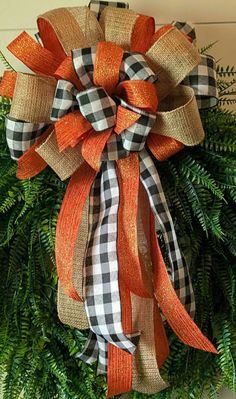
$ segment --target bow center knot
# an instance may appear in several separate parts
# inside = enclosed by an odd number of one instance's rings
[[[89,121],[95,131],[102,131],[115,126],[116,124],[116,117],[117,107],[115,102],[108,94],[104,88],[95,86],[77,94],[76,98],[78,102],[80,111],[84,117]]]

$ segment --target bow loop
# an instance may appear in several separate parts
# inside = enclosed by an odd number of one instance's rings
[[[152,83],[153,83],[157,80],[157,76],[148,65],[143,55],[139,53],[131,52],[133,53],[131,53],[127,51],[124,54],[123,61],[121,65],[120,74],[120,81],[131,80],[135,80],[148,81]]]
[[[57,121],[64,116],[69,112],[78,109],[78,104],[76,98],[78,91],[71,82],[64,80],[58,80],[56,88],[53,102],[52,107],[50,119],[54,122]]]

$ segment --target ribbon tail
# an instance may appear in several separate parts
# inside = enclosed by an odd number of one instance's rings
[[[132,389],[132,376],[133,356],[130,354],[118,348],[113,345],[109,344],[108,347],[108,374],[107,378],[108,392],[108,398],[117,395],[128,392]],[[122,312],[122,326],[125,332],[128,333],[132,331],[132,308],[130,291],[126,287],[122,281],[120,281],[120,289]],[[136,338],[137,334],[133,337]]]
[[[37,147],[44,142],[51,133],[52,131],[52,127],[49,127],[39,138],[19,159],[17,169],[16,175],[18,179],[24,179],[31,178],[37,175],[46,168],[48,164],[47,163],[36,151]]]
[[[192,347],[217,354],[217,351],[211,342],[203,334],[191,318],[177,296],[168,275],[166,268],[158,242],[156,234],[154,217],[151,217],[151,224],[152,248],[152,258],[154,269],[154,282],[155,296],[163,313],[171,327],[177,336],[183,343]]]
[[[89,334],[87,340],[83,349],[81,352],[77,353],[75,357],[81,360],[90,365],[97,361],[98,357],[98,343],[96,335],[90,329]]]
[[[98,357],[97,371],[97,375],[102,375],[107,374],[108,360],[108,346],[109,344],[107,342],[102,336],[98,335],[97,334],[97,339],[99,352]]]
[[[149,280],[144,267],[139,256],[138,243],[138,235],[137,224],[138,208],[139,186],[139,161],[137,153],[133,153],[128,157],[117,161],[117,172],[120,191],[120,200],[118,214],[118,243],[119,265],[119,273],[120,277],[129,290],[138,296],[147,297],[152,297],[152,287],[150,287]]]
[[[140,155],[141,180],[149,198],[149,202],[159,228],[162,232],[165,244],[168,252],[169,264],[170,266],[167,272],[170,274],[173,285],[181,301],[194,318],[195,304],[194,294],[191,281],[187,265],[184,257],[180,249],[177,238],[174,225],[167,203],[158,173],[152,160],[148,153],[143,150]]]
[[[73,268],[76,244],[78,236],[78,232],[82,225],[87,225],[87,220],[82,219],[83,210],[87,199],[89,195],[90,189],[97,173],[87,164],[83,163],[77,171],[72,176],[63,201],[58,219],[56,234],[56,259],[58,275],[63,288],[70,298],[81,301],[82,292],[79,296],[73,282]],[[81,263],[81,268],[80,275],[82,280],[84,259],[82,256]],[[86,248],[82,251],[85,253]]]

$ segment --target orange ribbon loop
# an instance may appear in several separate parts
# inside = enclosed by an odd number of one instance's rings
[[[131,105],[135,107],[149,111],[154,113],[157,109],[158,103],[157,95],[155,86],[153,83],[146,81],[138,81],[132,80],[134,81],[125,81],[120,84],[116,89],[116,93],[127,101]]]
[[[131,51],[136,52],[146,53],[146,52],[149,48],[151,45],[151,41],[155,31],[155,21],[153,17],[146,16],[144,15],[140,15],[137,19],[132,33],[131,44]]]
[[[88,132],[92,129],[91,125],[82,115],[79,111],[75,111],[67,114],[57,121],[54,126],[59,150],[61,152],[70,146],[74,147],[84,138],[84,134]]]
[[[97,44],[96,55],[93,80],[95,85],[103,87],[109,95],[113,92],[119,81],[119,72],[124,52],[122,48],[113,43],[109,42],[101,42]]]
[[[94,170],[99,171],[101,163],[101,159],[102,153],[107,142],[112,133],[112,129],[108,129],[102,132],[97,132],[92,129],[87,135],[83,141],[82,146],[81,152],[83,157]]]
[[[150,133],[146,141],[149,148],[156,159],[160,161],[164,161],[166,160],[180,151],[184,148],[184,145],[180,142],[174,139],[169,137],[156,134]]]
[[[57,58],[48,50],[40,46],[30,35],[25,32],[23,32],[10,43],[7,47],[10,52],[21,61],[29,68],[36,73],[47,75],[53,75],[57,69],[61,62],[61,60]]]
[[[117,109],[116,121],[116,125],[114,129],[114,130],[117,134],[121,134],[125,129],[127,129],[135,123],[140,119],[141,115],[135,112],[125,108],[119,105]]]
[[[74,84],[74,85],[79,91],[83,90],[83,87],[77,75],[76,75],[75,71],[73,67],[72,58],[71,56],[67,56],[59,66],[55,72],[54,75],[57,79],[61,79],[69,81]]]

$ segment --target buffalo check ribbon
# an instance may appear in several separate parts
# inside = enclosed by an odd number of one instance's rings
[[[62,180],[70,178],[58,219],[56,237],[56,260],[60,286],[70,301],[69,312],[78,301],[83,305],[74,309],[82,314],[76,317],[77,328],[89,327],[89,334],[83,350],[76,356],[90,365],[97,361],[97,373],[108,375],[108,397],[134,389],[148,393],[158,392],[166,387],[158,372],[169,352],[163,320],[169,323],[175,333],[184,343],[193,347],[215,353],[215,348],[201,332],[194,322],[195,300],[188,268],[178,242],[176,231],[153,158],[162,162],[187,146],[197,145],[205,138],[198,109],[215,106],[217,102],[215,63],[212,57],[199,54],[196,48],[196,35],[192,24],[175,22],[155,32],[154,19],[129,10],[127,4],[91,1],[90,7],[63,8],[47,12],[38,19],[38,44],[24,32],[8,46],[9,50],[29,67],[36,75],[6,72],[0,86],[0,94],[12,97],[12,106],[6,121],[7,142],[13,159],[18,161],[17,176],[21,179],[34,177],[49,165]],[[162,235],[168,256],[168,267],[164,262],[158,241],[159,231]],[[147,314],[139,309],[144,309],[146,303],[153,310]]]

